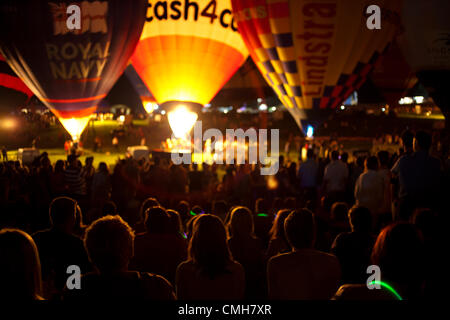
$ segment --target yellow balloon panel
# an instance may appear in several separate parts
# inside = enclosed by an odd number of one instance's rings
[[[139,43],[131,61],[137,72],[160,104],[169,101],[187,101],[196,102],[204,105],[210,102],[214,96],[243,63],[248,56],[248,52],[244,43],[238,32],[232,16],[230,0],[193,0],[189,1],[149,1],[147,20]]]

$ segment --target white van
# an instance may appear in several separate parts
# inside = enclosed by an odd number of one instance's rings
[[[150,152],[147,146],[131,146],[127,148],[127,156],[135,159],[138,160],[142,158],[143,158],[147,161],[149,160],[149,156]]]
[[[23,166],[24,165],[28,165],[31,164],[34,160],[35,158],[40,156],[40,152],[38,149],[34,148],[19,148],[17,154],[17,160],[21,162]]]

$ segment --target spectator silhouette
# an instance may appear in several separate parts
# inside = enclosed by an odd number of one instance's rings
[[[243,267],[237,262],[233,260],[228,247],[225,227],[219,218],[209,214],[205,214],[200,216],[194,220],[193,227],[193,233],[189,243],[188,254],[188,260],[182,263],[178,267],[176,277],[176,286],[178,298],[182,300],[235,300],[244,298],[245,284],[245,275]]]
[[[386,226],[379,234],[373,249],[371,257],[371,264],[379,266],[381,271],[382,281],[389,285],[404,299],[419,299],[422,295],[422,289],[424,282],[424,253],[423,241],[419,232],[412,224],[401,222]],[[395,295],[383,286],[378,290],[369,290],[366,284],[356,284],[352,285],[348,284],[340,287],[333,299],[340,300],[394,300],[398,299]]]
[[[366,272],[367,268],[370,264],[370,256],[375,240],[374,236],[371,233],[371,227],[372,221],[370,211],[364,207],[353,206],[348,214],[351,227],[351,232],[341,232],[336,238],[332,246],[331,251],[338,259],[340,263],[342,272],[342,283],[364,283],[368,276]]]
[[[128,267],[130,260],[133,255],[134,245],[134,235],[133,231],[127,223],[119,216],[107,216],[94,221],[86,231],[84,242],[85,247],[92,265],[95,266],[95,272],[86,274],[81,277],[81,289],[75,290],[68,290],[66,287],[64,298],[69,300],[74,299],[96,300],[117,299],[132,299],[173,300],[175,297],[171,285],[167,280],[160,276],[144,272],[130,271]]]
[[[247,207],[235,207],[232,212],[228,226],[229,237],[228,244],[233,257],[233,258],[243,266],[245,271],[246,287],[246,298],[255,299],[264,297],[263,293],[266,291],[264,284],[265,271],[263,245],[261,240],[254,235],[253,215]]]
[[[287,209],[279,210],[274,221],[271,229],[269,233],[270,235],[270,241],[268,247],[266,257],[270,258],[281,253],[285,253],[291,251],[291,248],[286,238],[284,228],[284,224],[285,220],[292,210]]]
[[[52,228],[38,232],[32,235],[37,247],[42,265],[42,274],[44,286],[44,297],[51,299],[59,297],[66,282],[67,276],[67,268],[72,265],[78,265],[83,273],[90,271],[90,266],[82,241],[75,233],[77,222],[77,210],[79,210],[76,200],[66,197],[54,198],[50,205],[49,213]],[[80,218],[78,218],[78,224],[80,224]]]
[[[16,229],[4,229],[0,231],[0,273],[2,277],[0,288],[0,298],[3,303],[7,301],[19,301],[42,300],[42,295],[41,266],[37,248],[32,238],[24,232]]]
[[[164,208],[159,206],[147,209],[145,222],[146,228],[146,232],[137,235],[135,241],[135,251],[133,259],[131,261],[131,267],[136,270],[158,274],[164,277],[172,283],[174,283],[176,269],[179,264],[186,259],[187,251],[187,244],[185,239],[178,233],[173,232],[173,225],[170,216]]]
[[[341,276],[339,262],[335,256],[313,249],[315,234],[315,221],[313,213],[307,209],[292,211],[286,219],[284,224],[287,239],[293,249],[291,252],[283,254],[273,257],[269,260],[267,270],[269,299],[292,300],[321,300],[330,299],[337,290]]]

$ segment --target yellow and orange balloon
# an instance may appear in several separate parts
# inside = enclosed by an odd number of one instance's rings
[[[395,0],[364,0],[360,1],[338,0],[315,1],[311,0],[232,0],[233,11],[240,32],[256,65],[300,127],[304,109],[333,108],[340,105],[351,93],[362,85],[378,59],[393,38],[397,31],[401,1]],[[366,10],[369,5],[378,5],[381,9],[381,29],[369,29],[366,23],[368,16]]]
[[[247,49],[237,30],[232,13],[230,0],[161,1],[148,0],[147,20],[139,43],[131,61],[138,74],[150,90],[159,104],[172,101],[191,102],[202,105],[208,104],[221,88],[244,62],[248,55]]]

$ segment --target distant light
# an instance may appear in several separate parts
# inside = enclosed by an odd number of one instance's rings
[[[118,119],[119,122],[124,123],[125,121],[125,115],[120,115]]]
[[[424,97],[422,96],[415,96],[414,98],[415,102],[419,104],[423,103],[424,99]]]
[[[431,111],[427,111],[426,114],[426,116],[430,116],[431,115]]]
[[[400,105],[409,104],[411,104],[415,101],[410,97],[404,97],[400,99],[399,102]]]
[[[165,115],[166,113],[165,109],[164,111],[163,109],[161,112],[162,115]]]
[[[271,112],[277,111],[276,110],[276,108],[277,107],[273,106],[268,110]]]
[[[228,112],[228,109],[224,109],[223,112],[225,114],[229,113]]]
[[[262,98],[258,98],[257,101],[259,103],[260,103],[264,100]]]
[[[267,186],[269,190],[272,190],[277,189],[278,185],[278,183],[276,179],[275,180],[274,176],[269,176],[268,180],[267,181]]]
[[[341,105],[340,108],[341,110],[345,110],[345,106],[343,105]]]
[[[147,113],[150,114],[155,110],[157,109],[158,105],[156,103],[152,102],[147,102],[146,104],[145,102],[144,108]]]
[[[262,111],[266,111],[268,108],[269,107],[265,104],[261,104],[259,107],[259,110]]]
[[[204,107],[206,108],[210,108],[211,106],[211,104],[205,104]]]
[[[387,108],[383,107],[381,108],[382,112],[385,112],[387,110],[385,109]]]
[[[0,120],[1,126],[2,128],[7,129],[13,129],[16,125],[16,121],[14,119],[6,118],[7,119]]]
[[[310,125],[308,125],[307,128],[307,132],[306,134],[308,138],[312,138],[314,134],[314,127]]]

